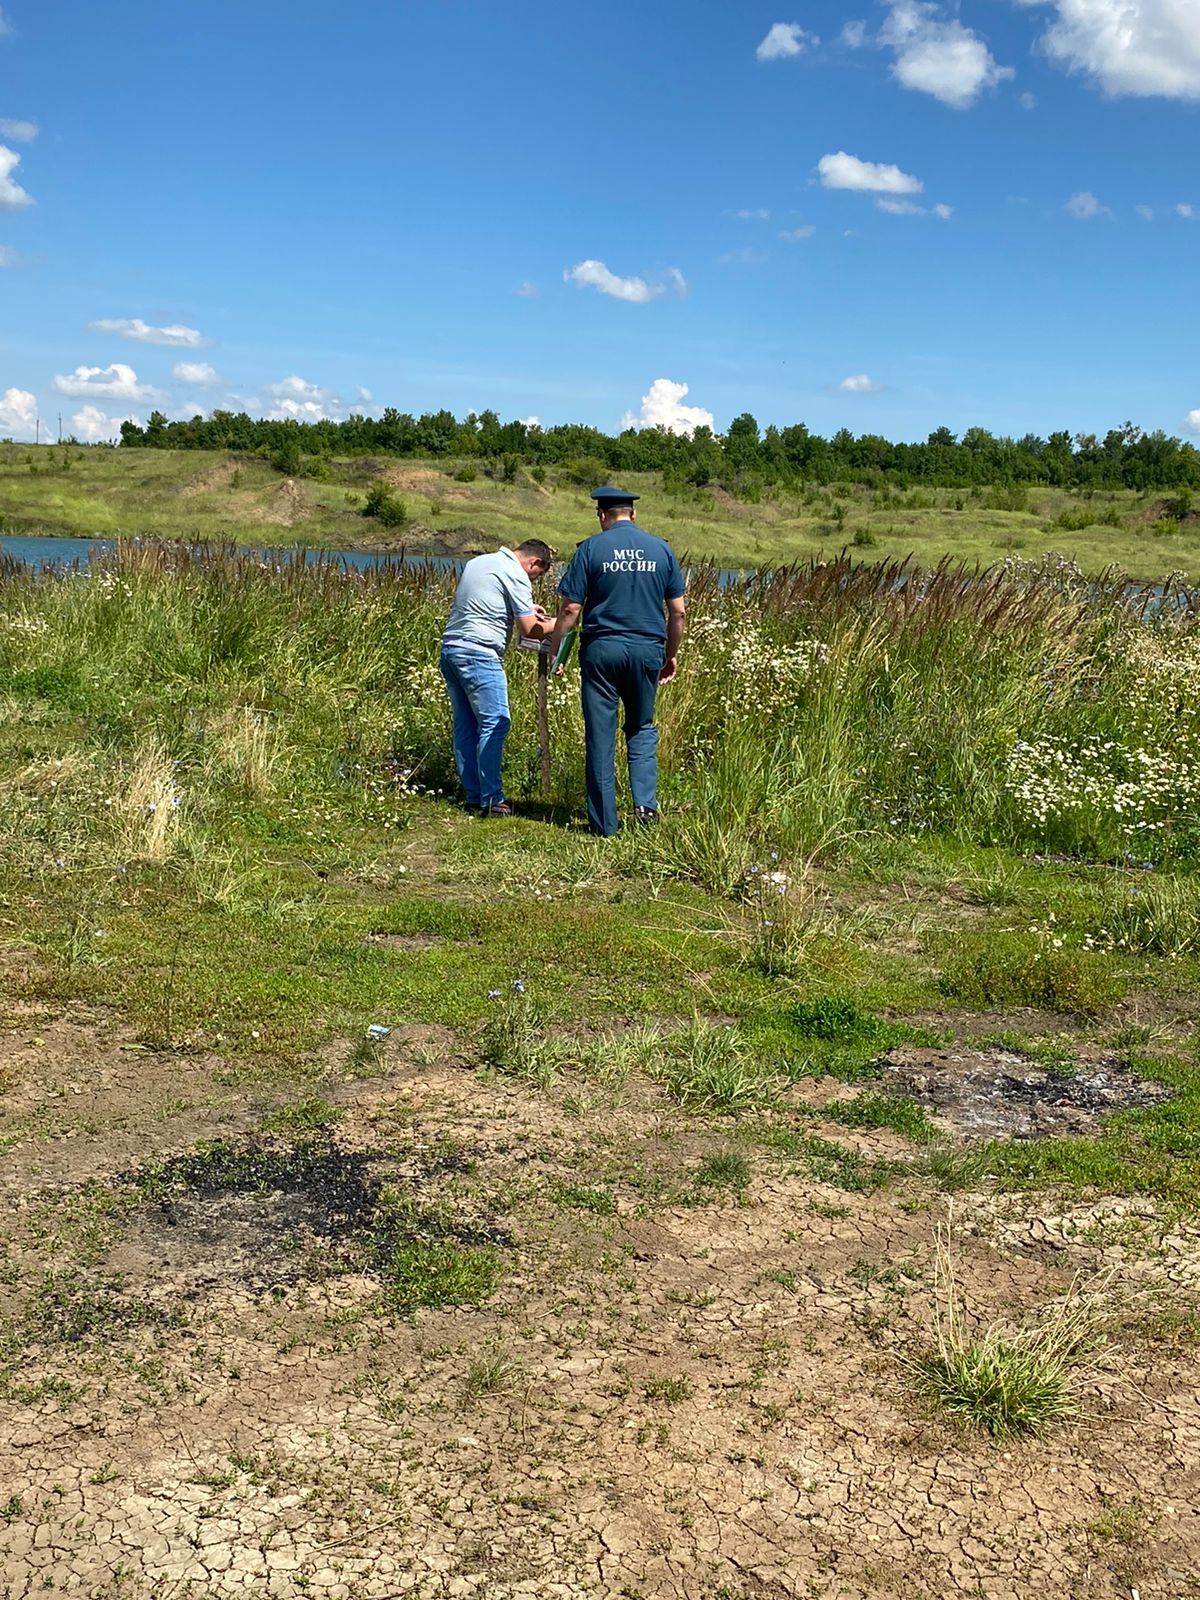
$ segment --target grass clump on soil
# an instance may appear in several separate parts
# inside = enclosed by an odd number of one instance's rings
[[[909,1362],[919,1388],[955,1419],[998,1440],[1039,1433],[1080,1413],[1080,1391],[1102,1342],[1099,1294],[1078,1295],[1074,1285],[1062,1300],[1024,1327],[999,1321],[977,1329],[967,1327],[956,1281],[947,1231],[939,1233],[934,1323],[930,1348]]]

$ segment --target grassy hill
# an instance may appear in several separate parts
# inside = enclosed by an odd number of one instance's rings
[[[567,552],[595,526],[586,489],[553,472],[539,485],[522,469],[514,483],[497,482],[458,463],[364,458],[330,460],[325,479],[284,477],[263,460],[220,452],[87,449],[73,447],[0,445],[0,532],[87,536],[158,536],[256,544],[388,549],[456,555],[534,535]],[[1156,579],[1175,569],[1200,579],[1200,515],[1168,518],[1163,495],[1097,492],[1088,497],[1046,488],[873,490],[843,485],[766,492],[755,505],[739,501],[720,487],[666,494],[658,474],[632,475],[627,485],[642,495],[639,518],[685,553],[733,566],[789,562],[850,547],[868,559],[914,555],[927,565],[945,556],[986,564],[1016,553],[1033,559],[1050,550],[1072,558],[1089,571],[1116,562],[1135,576]],[[409,521],[389,529],[363,513],[367,490],[382,478],[404,503]]]

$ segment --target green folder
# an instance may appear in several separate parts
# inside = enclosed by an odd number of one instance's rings
[[[554,660],[553,665],[554,671],[566,664],[574,647],[577,630],[573,629],[564,636]]]

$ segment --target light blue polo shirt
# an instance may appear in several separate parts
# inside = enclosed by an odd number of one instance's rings
[[[452,608],[442,640],[444,646],[462,646],[493,650],[502,656],[510,643],[513,621],[533,614],[534,602],[530,579],[512,550],[503,546],[498,552],[477,556],[467,562],[460,576]]]

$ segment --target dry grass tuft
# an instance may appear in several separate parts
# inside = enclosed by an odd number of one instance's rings
[[[1074,1282],[1066,1296],[1023,1327],[1001,1320],[975,1330],[966,1325],[956,1278],[947,1225],[938,1235],[935,1312],[930,1348],[908,1363],[922,1391],[965,1424],[1000,1439],[1042,1433],[1049,1426],[1079,1414],[1081,1389],[1095,1368],[1097,1355],[1104,1342],[1101,1300],[1108,1278],[1081,1294]]]

